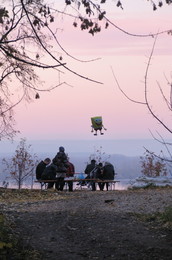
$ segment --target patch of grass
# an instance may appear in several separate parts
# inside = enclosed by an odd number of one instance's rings
[[[149,188],[153,189],[151,188],[157,188],[157,186],[153,183],[149,183],[144,187],[142,188],[147,189],[151,189]]]
[[[158,213],[154,214],[156,213],[152,214],[145,214],[135,213],[131,213],[131,215],[132,215],[144,222],[153,222],[157,220],[157,217]]]
[[[133,215],[138,218],[142,221],[156,224],[160,227],[166,228],[170,230],[172,230],[172,207],[166,207],[164,211],[163,212],[159,212],[152,214],[143,214],[135,213],[131,215]]]
[[[130,190],[140,190],[153,189],[157,189],[155,190],[160,189],[172,189],[172,186],[167,185],[165,186],[160,186],[153,183],[149,183],[144,186],[140,187],[139,186],[137,187],[131,187],[127,189]]]
[[[147,183],[149,184],[145,184],[145,186],[138,187],[140,186],[136,187],[134,187],[128,188],[131,190],[139,190],[144,189],[142,190],[147,189],[155,189],[160,188],[153,183]]]
[[[51,200],[57,199],[55,200],[61,199],[64,197],[69,196],[68,193],[64,193],[59,196],[58,192],[54,189],[55,190],[40,190],[32,189],[34,190],[26,189],[20,189],[22,190],[14,189],[8,189],[0,188],[0,202],[7,203],[23,202],[27,202]]]
[[[7,219],[3,213],[0,213],[0,255],[2,260],[12,259],[23,260],[31,260],[29,259],[35,260],[39,260],[41,259],[40,254],[38,251],[28,248],[23,248],[22,245],[22,240],[20,240],[15,236],[10,227],[11,223],[8,222]]]
[[[14,246],[15,248],[15,243],[11,238],[10,234],[10,230],[7,224],[7,222],[5,217],[1,212],[0,215],[0,254],[4,259],[7,259],[3,257],[8,256],[11,251]]]
[[[166,207],[164,212],[160,214],[160,218],[161,218],[163,222],[170,222],[172,225],[172,207]]]

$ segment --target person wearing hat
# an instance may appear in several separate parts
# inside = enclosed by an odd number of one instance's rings
[[[65,148],[61,146],[60,145],[59,150],[53,160],[53,163],[57,165],[57,167],[59,163],[67,163],[68,161],[67,156],[65,152]]]
[[[65,178],[68,166],[68,160],[67,156],[65,152],[65,149],[62,145],[61,147],[60,145],[59,150],[53,160],[53,163],[57,166],[56,183],[56,189],[62,191],[63,191],[64,185],[64,178]]]

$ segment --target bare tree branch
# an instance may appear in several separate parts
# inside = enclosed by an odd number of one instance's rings
[[[153,55],[156,42],[157,38],[157,36],[154,41],[154,43],[149,57],[148,62],[146,69],[145,76],[145,97],[146,105],[149,111],[153,117],[154,118],[169,132],[172,133],[172,130],[165,124],[163,122],[153,111],[149,104],[148,97],[147,93],[149,92],[147,90],[148,86],[147,82],[149,69],[151,61]]]
[[[112,67],[111,66],[112,73],[116,83],[118,87],[121,92],[129,101],[139,104],[146,105],[146,103],[138,101],[135,100],[130,98],[123,90],[120,86],[120,85],[116,77]]]

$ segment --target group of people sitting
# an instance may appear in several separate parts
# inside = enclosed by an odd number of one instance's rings
[[[66,154],[65,151],[64,147],[60,146],[58,151],[56,155],[53,159],[47,158],[39,163],[36,168],[36,177],[38,181],[47,180],[51,180],[53,181],[48,183],[47,189],[53,188],[53,187],[55,183],[55,188],[60,191],[63,191],[65,185],[66,177],[68,178],[68,185],[69,191],[73,191],[73,182],[71,177],[73,177],[75,173],[75,168],[73,164],[69,161],[69,159]],[[90,164],[87,165],[84,172],[87,175],[85,179],[78,183],[78,185],[86,185],[91,186],[92,190],[95,191],[96,189],[96,185],[94,181],[94,179],[98,179],[103,181],[104,182],[98,182],[99,189],[103,191],[105,184],[106,186],[106,190],[108,190],[109,183],[104,181],[106,180],[113,180],[115,175],[115,171],[113,166],[111,163],[107,162],[103,165],[100,161],[97,165],[96,160],[92,159]],[[54,179],[55,182],[53,182]]]
[[[87,175],[84,181],[81,182],[81,185],[85,185],[85,183],[91,185],[93,191],[97,190],[96,189],[96,185],[94,181],[91,181],[91,179],[98,179],[104,181],[102,182],[98,182],[99,189],[102,190],[103,190],[105,185],[106,185],[106,190],[108,190],[109,184],[109,182],[105,182],[105,180],[114,180],[115,174],[114,166],[109,162],[105,162],[104,166],[103,163],[100,162],[97,164],[95,159],[92,159],[90,164],[87,165],[85,170],[85,174],[87,174]],[[90,181],[87,181],[88,180]]]
[[[69,177],[73,177],[75,173],[75,168],[73,164],[69,161],[69,159],[66,154],[65,151],[64,147],[61,146],[55,157],[54,156],[52,162],[50,158],[47,158],[39,163],[36,168],[36,176],[37,180],[53,180],[51,181],[53,182],[49,182],[47,187],[48,189],[53,188],[53,187],[55,183],[55,188],[60,191],[63,191],[65,184],[64,178]],[[73,191],[73,182],[71,181],[72,182],[68,182],[69,191]],[[53,181],[54,179],[55,181],[54,183]]]

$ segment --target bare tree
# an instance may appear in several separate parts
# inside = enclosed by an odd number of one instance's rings
[[[38,159],[36,155],[31,153],[30,148],[31,150],[31,145],[27,145],[26,143],[26,139],[22,138],[15,152],[14,156],[10,159],[8,160],[4,158],[2,161],[3,163],[6,167],[5,171],[11,174],[11,178],[15,180],[18,186],[18,189],[21,189],[22,186],[24,181],[30,177],[33,177],[34,171],[36,166],[38,162]]]
[[[103,150],[101,145],[99,148],[94,147],[94,153],[89,156],[89,161],[93,160],[92,159],[96,160],[97,163],[105,163],[106,160],[107,162],[110,158],[110,155],[106,154]]]

